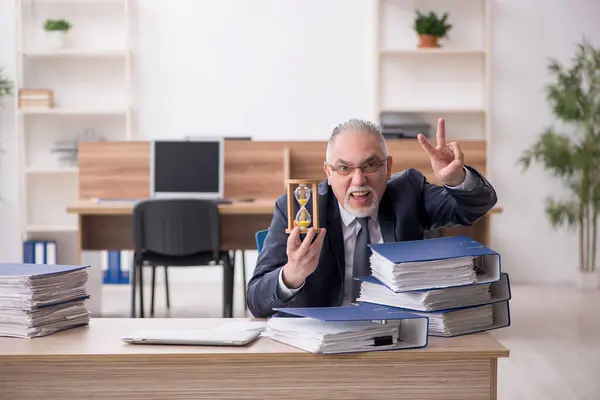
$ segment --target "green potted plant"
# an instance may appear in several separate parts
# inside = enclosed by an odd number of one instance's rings
[[[570,66],[565,67],[555,59],[550,60],[548,69],[554,78],[554,82],[546,87],[546,98],[556,119],[564,126],[572,128],[563,134],[553,127],[547,127],[530,149],[525,150],[519,161],[525,171],[533,162],[538,162],[564,183],[569,195],[562,199],[546,198],[545,212],[553,229],[561,227],[576,228],[578,233],[579,267],[579,288],[591,287],[598,288],[600,284],[596,269],[597,226],[600,207],[600,49],[594,48],[585,37],[578,46]]]
[[[62,19],[54,20],[56,19],[47,19],[44,24],[44,29],[52,47],[59,49],[65,47],[66,40],[66,36],[72,27],[72,25],[69,21]]]
[[[13,82],[6,76],[5,76],[3,68],[0,67],[0,105],[3,99],[3,98],[7,97],[13,94]]]
[[[418,10],[416,12],[416,17],[414,23],[414,30],[418,35],[420,48],[440,48],[439,39],[446,37],[452,28],[451,24],[447,23],[448,13],[444,13],[441,18],[436,13],[431,10],[427,15]]]

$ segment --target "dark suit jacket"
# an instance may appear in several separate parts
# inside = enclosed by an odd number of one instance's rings
[[[285,301],[278,296],[278,278],[280,270],[287,262],[286,248],[288,235],[284,232],[287,228],[287,195],[283,195],[276,201],[274,215],[261,252],[258,257],[254,273],[248,285],[247,294],[248,307],[255,317],[268,317],[276,312],[272,308],[283,307],[319,307],[340,305],[343,299],[343,286],[345,270],[345,257],[341,221],[337,200],[326,180],[319,184],[318,192],[319,222],[327,231],[316,271],[307,278],[303,287],[290,299]],[[473,189],[466,191],[450,189],[446,187],[430,184],[422,173],[414,169],[409,169],[395,175],[390,179],[380,202],[378,214],[381,231],[384,242],[419,240],[424,238],[425,232],[438,228],[459,225],[468,226],[477,221],[497,203],[496,192],[488,181],[471,167],[467,167],[472,171],[477,184]],[[306,207],[312,214],[312,199]]]

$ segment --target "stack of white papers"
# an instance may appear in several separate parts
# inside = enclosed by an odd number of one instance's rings
[[[268,320],[266,335],[277,341],[314,353],[337,353],[367,351],[376,349],[383,350],[398,347],[400,329],[401,321],[389,321],[385,324],[368,321],[325,321],[309,318],[293,318],[272,318]]]
[[[0,264],[0,336],[7,336],[25,338],[44,336],[77,326],[89,324],[90,314],[85,305],[85,301],[89,296],[85,288],[88,278],[86,267],[82,266],[48,265],[38,264]]]
[[[429,334],[437,336],[454,336],[489,329],[494,326],[493,309],[493,304],[460,309],[440,312],[422,313],[416,312],[414,314],[427,316],[429,319]]]
[[[473,284],[478,282],[475,267],[474,257],[463,257],[446,259],[410,262],[394,263],[376,252],[373,252],[370,259],[372,275],[394,291],[401,291],[420,290]]]
[[[490,284],[481,284],[420,291],[401,292],[397,293],[392,291],[387,287],[377,282],[368,279],[361,282],[360,296],[356,301],[379,304],[419,311],[435,311],[488,303],[491,299]]]

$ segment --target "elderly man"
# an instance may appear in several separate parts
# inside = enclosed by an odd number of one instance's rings
[[[391,177],[392,158],[389,153],[384,139],[377,125],[361,120],[350,120],[342,123],[334,129],[328,143],[324,168],[327,179],[318,185],[319,220],[324,227],[318,230],[311,227],[303,238],[297,226],[287,235],[287,195],[282,195],[276,202],[274,215],[253,275],[249,283],[247,296],[249,309],[255,317],[267,317],[273,315],[277,307],[319,307],[351,304],[358,296],[359,282],[353,278],[370,275],[368,244],[423,239],[425,231],[447,226],[473,224],[494,206],[497,200],[495,191],[489,182],[476,170],[464,164],[463,154],[457,142],[445,143],[445,121],[438,120],[436,147],[420,134],[418,139],[423,149],[430,159],[433,172],[443,185],[430,184],[421,172],[410,168]]]

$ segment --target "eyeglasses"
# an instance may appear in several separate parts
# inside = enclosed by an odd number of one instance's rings
[[[359,166],[355,167],[345,165],[341,165],[333,166],[331,164],[327,163],[330,168],[334,171],[343,176],[347,176],[354,172],[355,169],[360,169],[362,173],[374,173],[378,171],[383,164],[385,164],[389,157],[385,157],[382,161],[375,160]]]

